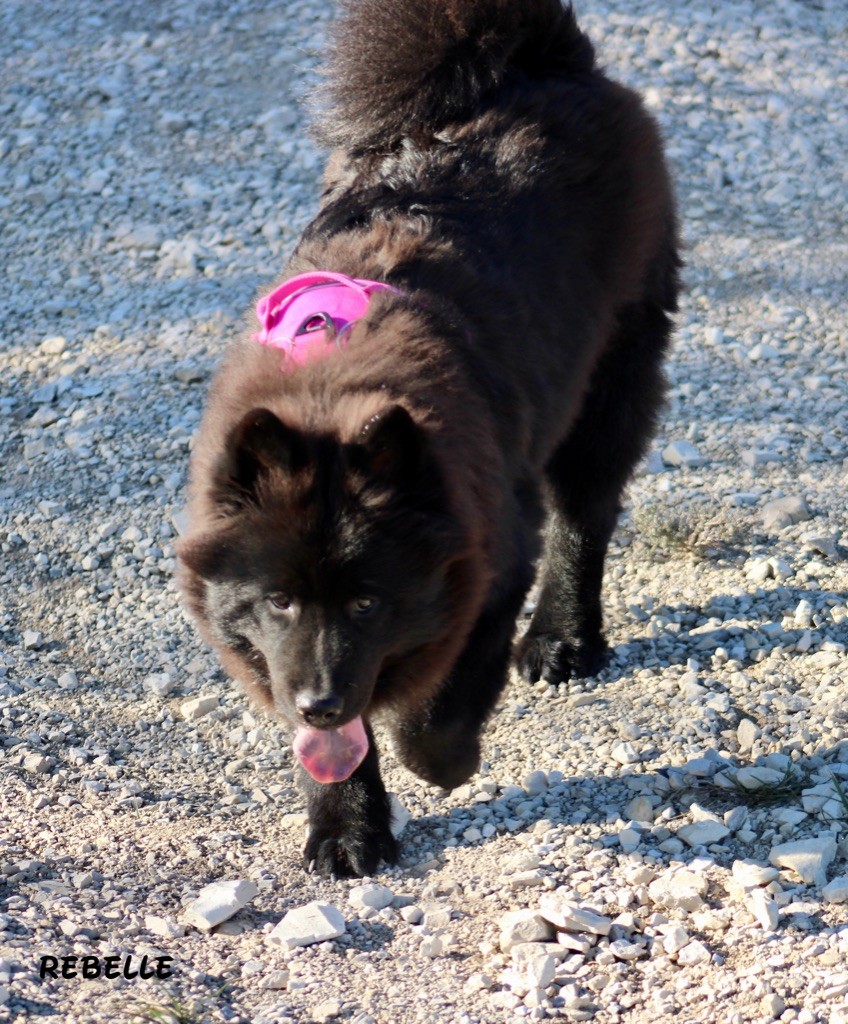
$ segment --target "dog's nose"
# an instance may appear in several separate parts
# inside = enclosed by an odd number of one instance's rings
[[[299,697],[297,701],[297,708],[300,715],[308,725],[319,728],[327,728],[333,726],[341,716],[342,710],[342,702],[340,698],[333,696],[318,698],[305,694]]]

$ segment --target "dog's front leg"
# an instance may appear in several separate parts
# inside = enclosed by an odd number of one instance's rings
[[[370,725],[366,727],[369,743],[368,752],[361,764],[346,781],[335,783],[318,783],[301,768],[299,781],[307,800],[309,823],[309,834],[304,853],[304,866],[325,876],[356,877],[374,874],[381,860],[394,864],[397,858],[397,844],[390,830],[391,813],[389,800],[379,769],[378,755]]]

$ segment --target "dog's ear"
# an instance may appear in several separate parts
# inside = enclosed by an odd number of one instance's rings
[[[361,429],[358,447],[366,470],[371,477],[398,483],[419,479],[425,462],[426,450],[426,438],[406,409],[398,404],[368,420]]]
[[[223,533],[206,533],[180,538],[177,543],[176,550],[179,561],[184,567],[203,579],[214,580],[225,568],[228,552],[226,537]]]
[[[227,448],[227,456],[224,471],[228,483],[243,493],[250,494],[255,490],[258,479],[274,469],[292,475],[307,465],[309,456],[306,440],[299,431],[284,424],[280,419],[267,409],[259,408],[253,410],[242,419],[230,436]]]

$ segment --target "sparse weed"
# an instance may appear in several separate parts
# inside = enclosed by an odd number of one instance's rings
[[[675,508],[648,501],[633,510],[632,517],[638,540],[654,552],[660,552],[668,556],[690,555],[700,560],[721,557],[733,557],[749,549],[751,537],[751,524],[741,512],[711,503],[705,504],[692,504]]]
[[[810,772],[793,764],[786,767],[780,779],[774,781],[762,780],[762,784],[754,789],[748,788],[739,781],[737,775],[729,771],[722,773],[732,784],[736,794],[744,798],[745,805],[749,807],[766,807],[799,798],[802,791],[812,785]]]
[[[200,1002],[194,1001],[190,1003],[182,1001],[175,995],[171,995],[165,1000],[160,1002],[140,1003],[134,1009],[136,1022],[146,1024],[202,1024],[204,1007]]]

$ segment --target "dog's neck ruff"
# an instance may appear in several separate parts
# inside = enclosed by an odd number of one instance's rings
[[[352,278],[340,273],[317,271],[295,276],[259,301],[256,310],[261,329],[253,338],[261,344],[284,352],[283,370],[292,370],[309,362],[320,360],[344,348],[350,328],[367,313],[372,294],[381,290],[400,294],[398,289],[381,282]]]

